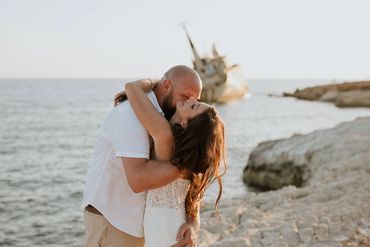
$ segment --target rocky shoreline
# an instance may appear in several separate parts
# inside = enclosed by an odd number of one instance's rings
[[[302,89],[298,89],[293,93],[283,93],[283,96],[288,97],[294,97],[298,99],[308,100],[313,101],[318,101],[333,102],[336,106],[341,107],[370,107],[370,81],[360,81],[356,82],[346,82],[338,84],[333,84],[311,87],[306,88]]]
[[[245,197],[222,201],[220,209],[223,218],[219,223],[211,205],[202,211],[201,215],[202,227],[198,242],[198,247],[213,246],[234,246],[272,247],[289,246],[344,246],[358,246],[362,247],[370,246],[370,116],[343,123],[330,129],[316,131],[306,135],[296,135],[290,138],[264,142],[258,145],[251,154],[242,178],[248,183],[266,189],[278,189],[271,191],[258,193],[250,192]]]

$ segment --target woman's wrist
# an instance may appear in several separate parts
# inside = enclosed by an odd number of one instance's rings
[[[153,80],[150,79],[150,78],[146,79],[150,82],[150,87],[152,91],[154,87],[153,84]]]
[[[154,90],[159,83],[161,81],[157,80],[154,80],[149,78],[147,79],[151,82],[150,83],[151,90]]]
[[[142,88],[140,89],[147,93],[151,91],[155,88],[159,81],[156,81],[149,78],[145,78],[147,79],[142,79],[135,81],[127,83],[126,86],[133,85],[131,86]],[[125,90],[127,90],[127,87],[125,87]]]
[[[149,78],[144,79],[140,80],[139,84],[141,89],[145,92],[147,93],[153,90],[155,86],[155,84],[153,80]]]

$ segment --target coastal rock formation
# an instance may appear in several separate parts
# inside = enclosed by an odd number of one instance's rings
[[[294,97],[299,99],[315,101],[321,101],[334,102],[336,106],[341,107],[370,107],[370,81],[360,81],[358,82],[346,82],[339,84],[333,84],[320,86],[310,87],[302,89],[298,89],[293,93],[283,93],[283,96],[290,97]]]
[[[336,100],[335,102],[336,106],[340,107],[357,106],[365,106],[370,107],[370,88],[367,90],[359,90],[343,91],[339,91],[337,94]]]
[[[310,177],[312,168],[310,164],[312,153],[321,148],[321,144],[310,147],[300,147],[300,150],[296,150],[298,143],[298,145],[305,142],[305,136],[296,136],[291,139],[269,141],[260,143],[251,153],[248,163],[243,172],[243,181],[250,185],[258,187],[262,189],[278,189],[287,185],[293,185],[300,187],[305,184]]]
[[[198,242],[198,247],[213,246],[244,246],[263,247],[296,246],[300,247],[319,246],[357,246],[364,247],[370,245],[370,117],[341,124],[331,129],[316,131],[310,134],[294,136],[288,139],[262,143],[253,151],[247,167],[251,164],[252,169],[246,168],[246,174],[250,169],[258,178],[254,181],[264,188],[276,188],[286,184],[295,184],[302,187],[290,185],[277,190],[259,193],[249,192],[246,196],[222,201],[220,208],[222,219],[219,223],[211,204],[201,214],[202,227]],[[271,184],[270,179],[276,181]]]

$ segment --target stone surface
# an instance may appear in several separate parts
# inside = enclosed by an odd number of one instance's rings
[[[361,81],[357,82],[346,82],[338,84],[333,84],[311,87],[306,88],[302,89],[298,89],[293,93],[283,93],[283,96],[290,97],[294,97],[299,99],[315,101],[323,101],[332,102],[339,107],[370,107],[370,81]]]
[[[201,229],[198,246],[252,246],[256,247],[279,246],[370,246],[370,118],[361,118],[354,121],[341,124],[332,129],[317,131],[309,134],[271,142],[256,148],[253,159],[254,170],[262,173],[268,170],[275,172],[276,180],[283,179],[286,177],[277,175],[279,169],[286,169],[279,174],[289,174],[288,162],[296,172],[297,167],[305,167],[310,172],[308,177],[301,176],[304,180],[302,187],[298,187],[291,185],[285,186],[277,190],[259,193],[250,191],[246,196],[221,202],[220,209],[223,219],[219,223],[212,207],[203,209],[201,216]]]
[[[247,165],[244,170],[243,179],[247,184],[267,189],[278,189],[286,185],[293,185],[300,187],[305,185],[328,181],[333,182],[328,186],[343,186],[344,181],[338,184],[339,180],[335,179],[341,176],[342,172],[356,173],[360,167],[362,172],[369,168],[370,158],[370,122],[368,118],[364,118],[348,123],[343,123],[332,129],[316,131],[306,135],[296,135],[290,138],[264,142],[260,143],[251,153]],[[335,197],[339,196],[340,191],[338,190],[328,196]],[[321,201],[329,199],[326,195],[317,199]],[[345,180],[345,182],[350,182],[350,180]]]
[[[350,91],[339,91],[337,94],[335,101],[335,105],[339,107],[350,107],[363,106],[370,107],[370,90],[354,90]]]

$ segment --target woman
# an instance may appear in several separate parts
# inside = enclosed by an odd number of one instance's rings
[[[224,125],[213,107],[205,103],[201,103],[192,98],[184,102],[177,102],[175,113],[169,122],[157,111],[145,94],[156,86],[151,80],[141,80],[131,83],[127,83],[125,87],[125,93],[117,95],[116,99],[126,94],[129,101],[138,118],[154,140],[154,159],[163,160],[168,160],[179,169],[178,178],[165,186],[148,191],[144,219],[144,234],[146,247],[169,246],[176,243],[176,235],[181,225],[189,219],[194,220],[198,214],[200,202],[206,189],[213,180],[217,179],[219,187],[219,193],[215,205],[216,212],[222,191],[222,183],[219,168],[221,162],[223,162],[226,170],[226,165],[224,153]],[[172,133],[170,140],[166,140],[166,145],[173,145],[173,152],[164,151],[169,149],[163,147],[162,133]]]

